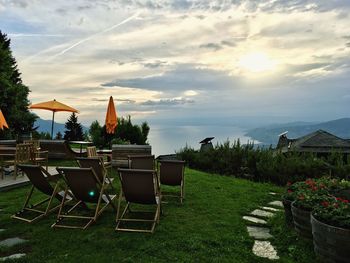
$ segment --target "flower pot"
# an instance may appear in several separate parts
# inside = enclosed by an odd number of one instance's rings
[[[297,231],[299,235],[303,236],[303,237],[311,239],[312,237],[312,231],[310,219],[311,211],[305,210],[294,206],[294,201],[291,206],[292,213],[295,230]]]
[[[323,262],[345,263],[350,261],[350,229],[346,229],[332,226],[322,222],[311,216],[312,233],[313,235],[314,250],[316,254]]]
[[[291,208],[292,201],[285,199],[283,199],[282,202],[284,207],[285,215],[285,220],[288,225],[293,225],[293,218]]]

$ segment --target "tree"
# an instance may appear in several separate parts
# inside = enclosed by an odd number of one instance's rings
[[[62,140],[63,138],[63,136],[61,132],[57,132],[56,137],[55,135],[55,140]]]
[[[126,118],[118,118],[118,124],[114,134],[107,134],[105,127],[100,125],[97,120],[92,123],[89,130],[90,135],[94,144],[99,147],[106,147],[110,145],[110,142],[115,143],[122,144],[126,143],[137,144],[147,144],[147,139],[150,129],[147,122],[142,122],[141,126],[137,125],[133,125],[131,121],[131,117]]]
[[[76,140],[81,141],[79,140],[84,140],[83,131],[82,127],[80,123],[78,123],[78,119],[74,112],[73,112],[65,124],[65,132],[64,139],[67,140]]]
[[[29,112],[28,108],[29,104],[28,96],[29,92],[28,87],[23,84],[21,78],[21,74],[18,69],[16,61],[12,54],[10,47],[10,39],[0,31],[0,107],[9,125],[9,129],[6,129],[0,132],[0,138],[14,138],[21,134],[32,131],[33,125],[37,116]]]
[[[91,125],[89,131],[89,133],[91,137],[93,144],[100,148],[101,147],[103,147],[105,143],[104,141],[104,137],[102,135],[102,128],[97,120],[95,120]]]

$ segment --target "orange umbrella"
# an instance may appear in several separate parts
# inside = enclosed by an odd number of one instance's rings
[[[114,97],[110,96],[109,102],[107,110],[105,123],[106,127],[106,132],[109,134],[114,134],[115,130],[115,129],[117,126],[117,116],[114,103],[113,98]]]
[[[69,106],[59,102],[54,99],[55,100],[40,103],[34,104],[29,107],[31,109],[41,109],[48,110],[53,112],[52,122],[51,131],[51,140],[53,135],[54,120],[55,112],[63,111],[79,113],[77,112],[79,111]]]
[[[9,128],[7,123],[1,110],[0,111],[0,129]]]

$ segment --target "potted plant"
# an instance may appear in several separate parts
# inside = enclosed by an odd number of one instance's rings
[[[285,219],[287,224],[289,225],[293,225],[293,219],[292,215],[291,206],[292,202],[296,200],[298,193],[299,190],[306,189],[307,185],[306,186],[305,182],[298,182],[291,184],[293,183],[289,182],[287,184],[287,189],[285,193],[282,197],[282,202],[284,207],[285,213]]]
[[[350,256],[350,207],[348,199],[346,199],[339,197],[333,197],[329,196],[316,205],[312,213],[311,220],[314,248],[316,255],[318,255],[321,260],[333,262],[349,262]]]
[[[317,181],[312,179],[308,179],[304,182],[305,186],[298,189],[296,194],[297,196],[294,202],[292,203],[291,208],[293,218],[294,226],[296,230],[300,235],[308,238],[312,238],[312,232],[310,220],[311,216],[311,212],[314,207],[318,204],[324,200],[325,196],[329,196],[327,187],[321,180]]]

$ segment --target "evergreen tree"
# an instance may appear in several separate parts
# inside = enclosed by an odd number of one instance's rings
[[[65,124],[65,129],[66,129],[64,137],[65,140],[84,140],[83,131],[82,127],[80,123],[78,123],[78,119],[74,112],[73,112],[66,123]]]
[[[10,39],[0,31],[0,107],[7,121],[9,128],[2,131],[0,131],[0,138],[15,138],[20,134],[31,132],[36,116],[28,111],[29,102],[28,99],[29,89],[22,82],[19,70],[18,70],[16,61],[12,54],[10,47]]]
[[[55,137],[56,140],[62,140],[63,138],[63,136],[61,132],[57,132],[57,133]]]

